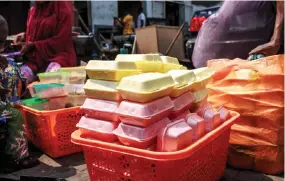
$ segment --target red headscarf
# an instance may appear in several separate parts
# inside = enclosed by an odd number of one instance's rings
[[[41,4],[37,1],[34,7],[32,7],[29,13],[27,24],[26,38],[26,42],[33,42],[35,46],[35,50],[27,54],[28,60],[25,64],[29,66],[35,73],[44,72],[50,62],[55,62],[59,63],[62,67],[76,66],[76,57],[72,40],[72,35],[73,13],[69,2],[59,1],[42,2]]]

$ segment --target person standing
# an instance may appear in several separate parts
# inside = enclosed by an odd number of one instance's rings
[[[192,56],[192,61],[195,68],[203,67],[206,66],[207,61],[212,59],[225,58],[231,59],[238,58],[247,59],[249,55],[262,54],[266,56],[277,54],[284,53],[284,31],[283,27],[284,23],[284,1],[237,1],[225,0],[218,12],[207,19],[200,30],[197,38],[195,44]]]
[[[22,47],[21,51],[27,58],[24,64],[21,68],[21,72],[27,77],[29,84],[37,79],[36,73],[57,71],[62,67],[69,67],[76,66],[76,56],[72,39],[72,35],[73,13],[69,2],[61,1],[35,1],[35,5],[30,10],[27,22],[27,29],[25,33],[21,33],[17,35],[13,43]]]
[[[146,26],[146,17],[144,13],[143,14],[143,9],[141,6],[139,10],[139,15],[137,21],[137,28],[142,28]]]

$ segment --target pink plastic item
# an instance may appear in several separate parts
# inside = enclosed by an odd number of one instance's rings
[[[174,106],[173,111],[170,116],[171,119],[173,119],[178,116],[185,111],[190,109],[193,104],[195,100],[195,98],[193,94],[194,93],[188,92],[176,98],[174,98],[172,99]]]
[[[118,136],[119,141],[123,144],[129,146],[137,148],[147,149],[150,145],[152,145],[156,143],[156,137],[159,131],[164,128],[170,123],[171,123],[169,119],[165,118],[166,119],[161,120],[154,124],[146,128],[143,128],[129,125],[122,123],[120,123],[117,129],[115,129],[113,133]]]
[[[116,112],[119,105],[119,104],[120,103],[111,101],[95,99],[87,98],[84,103],[81,107],[84,111],[85,112],[85,116],[91,118],[100,119],[108,121],[112,121],[117,122],[119,121],[119,118]]]
[[[172,118],[174,117],[172,117],[171,121],[174,122],[179,120],[182,119],[186,120],[187,116],[192,113],[188,110],[186,110],[186,111],[182,113],[176,117]]]
[[[220,113],[218,112],[213,108],[208,108],[206,109],[205,109],[203,117],[206,123],[206,131],[207,133],[218,127],[220,123]]]
[[[195,113],[190,113],[192,114],[188,114],[186,121],[187,124],[192,128],[193,132],[193,141],[195,141],[202,137],[203,135],[204,137],[205,131],[205,120],[199,116]]]
[[[157,151],[164,152],[172,152],[180,150],[185,148],[191,144],[192,142],[193,129],[184,121],[186,120],[179,120],[170,124],[159,133],[157,139]]]
[[[174,106],[170,98],[171,97],[164,97],[148,103],[138,103],[125,101],[121,102],[121,103],[117,111],[119,117],[122,122],[128,124],[143,127],[147,127],[152,124],[164,118],[169,116],[169,115],[173,109]]]
[[[198,116],[203,117],[204,115],[205,110],[209,108],[212,108],[212,105],[207,101],[206,101],[200,106],[202,107],[200,107],[194,112],[198,114]]]
[[[105,121],[89,118],[87,118],[83,116],[79,122],[76,126],[80,129],[82,137],[88,138],[95,139],[108,142],[113,142],[118,138],[113,134],[113,130],[118,126],[118,123],[114,122]]]
[[[227,120],[231,117],[230,111],[223,107],[221,107],[217,110],[220,114],[220,117],[221,123],[225,122]]]

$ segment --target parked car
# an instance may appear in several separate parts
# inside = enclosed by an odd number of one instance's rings
[[[198,33],[204,22],[206,20],[212,15],[216,13],[219,10],[220,6],[221,5],[216,5],[218,6],[214,6],[200,10],[195,12],[191,20],[190,19],[189,31],[191,35],[191,38],[187,41],[185,46],[187,57],[189,58],[190,62],[192,62],[191,59],[193,50]]]

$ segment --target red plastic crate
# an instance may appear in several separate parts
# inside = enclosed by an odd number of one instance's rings
[[[225,168],[228,150],[230,132],[230,128],[239,117],[239,114],[231,111],[232,117],[216,129],[201,138],[185,149],[175,152],[156,152],[128,147],[116,144],[109,143],[81,138],[79,131],[75,131],[72,135],[72,142],[79,145],[82,145],[89,174],[90,180],[93,181],[218,181],[223,174]]]
[[[28,107],[22,106],[22,112],[25,119],[25,126],[27,133],[28,138],[35,146],[39,148],[45,153],[54,158],[60,157],[75,153],[82,151],[81,147],[72,143],[70,139],[70,135],[76,130],[77,130],[76,125],[79,121],[82,116],[84,115],[80,107],[76,107],[64,109],[49,111],[40,111],[32,109]]]

